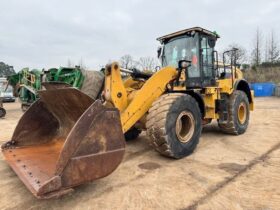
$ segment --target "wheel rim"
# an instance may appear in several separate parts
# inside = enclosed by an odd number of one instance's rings
[[[195,127],[195,121],[193,116],[192,113],[191,113],[187,111],[182,111],[177,118],[176,123],[176,135],[180,142],[185,143],[189,142],[191,139],[194,133]]]
[[[238,108],[238,119],[241,124],[244,124],[246,120],[247,113],[247,109],[245,103],[244,102],[240,103],[240,104]]]

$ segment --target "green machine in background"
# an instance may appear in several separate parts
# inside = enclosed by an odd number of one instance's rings
[[[84,76],[80,68],[79,67],[73,68],[60,67],[59,69],[53,68],[49,69],[48,72],[44,73],[46,74],[47,81],[45,82],[58,82],[65,83],[73,87],[80,89],[82,85],[84,80]]]
[[[7,78],[9,82],[9,84],[13,86],[13,92],[15,97],[19,97],[20,100],[22,104],[22,110],[26,110],[37,98],[37,91],[42,89],[41,88],[41,79],[42,71],[37,69],[29,70],[29,68],[24,68],[16,74],[12,75]]]
[[[38,99],[37,91],[42,90],[45,82],[49,85],[53,83],[55,85],[65,85],[74,87],[80,89],[83,83],[84,79],[84,75],[79,67],[72,68],[64,67],[57,68],[53,68],[46,70],[41,70],[35,69],[29,70],[29,68],[25,68],[16,74],[12,75],[8,77],[9,84],[13,86],[14,90],[14,96],[19,97],[22,104],[22,110],[25,111],[32,103]]]

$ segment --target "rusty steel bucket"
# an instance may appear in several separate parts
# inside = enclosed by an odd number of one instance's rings
[[[31,192],[38,198],[45,198],[58,197],[73,190],[73,187],[108,175],[115,170],[122,160],[125,148],[125,142],[120,120],[119,110],[112,108],[105,108],[99,100],[95,101],[85,94],[75,88],[57,89],[50,88],[50,90],[40,91],[39,94],[40,99],[31,106],[21,118],[15,130],[11,140],[2,145],[2,151],[5,158],[8,163]]]

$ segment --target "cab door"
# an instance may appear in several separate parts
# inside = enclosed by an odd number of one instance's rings
[[[201,35],[200,42],[200,64],[201,72],[202,78],[201,76],[202,81],[201,82],[201,86],[204,87],[215,86],[216,84],[215,76],[214,63],[214,48],[216,40],[212,37],[207,36],[205,35]]]
[[[199,33],[196,33],[192,39],[191,43],[190,41],[191,47],[187,50],[191,51],[189,53],[188,59],[187,60],[191,61],[191,65],[190,66],[187,70],[186,75],[186,87],[189,88],[200,88],[202,84],[202,80],[201,78],[202,74],[200,62],[200,48],[199,37]]]

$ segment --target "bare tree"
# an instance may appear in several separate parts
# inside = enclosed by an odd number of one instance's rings
[[[234,49],[239,49],[236,51],[232,51],[230,52],[227,60],[225,61],[228,63],[230,63],[231,58],[232,60],[236,59],[236,63],[239,64],[246,63],[247,61],[247,53],[246,49],[242,46],[236,43],[233,43],[229,45],[225,50],[226,51]]]
[[[260,65],[261,61],[261,58],[262,54],[261,56],[262,40],[262,36],[261,31],[257,28],[254,40],[253,41],[253,48],[251,56],[252,54],[252,64],[257,66]]]
[[[265,45],[265,51],[264,60],[265,62],[269,62],[269,42],[268,38],[266,38]]]
[[[279,61],[280,57],[279,58],[280,53],[279,49],[278,44],[275,38],[274,32],[272,29],[271,34],[271,35],[268,46],[269,46],[268,49],[268,58],[269,62],[274,63],[278,61]]]
[[[139,67],[140,67],[142,71],[154,71],[155,67],[157,66],[157,62],[155,58],[147,56],[148,57],[140,57],[139,61],[137,63]]]
[[[67,62],[67,67],[73,67],[73,65],[74,65],[70,59],[68,59]]]
[[[123,56],[120,58],[120,64],[123,68],[130,69],[134,68],[135,67],[135,63],[131,55],[127,54]]]
[[[80,68],[81,69],[82,69],[86,70],[87,68],[84,61],[82,57],[81,57],[80,61],[78,65]]]

